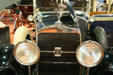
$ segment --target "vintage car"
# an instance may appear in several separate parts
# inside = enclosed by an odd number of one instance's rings
[[[70,5],[66,0],[63,0],[65,5],[63,6],[62,1],[58,8],[57,9],[57,13],[56,11],[52,12],[40,13],[39,9],[36,9],[34,12],[34,19],[36,26],[35,30],[36,34],[36,41],[35,45],[37,45],[38,49],[37,48],[38,52],[40,48],[40,53],[33,53],[36,49],[33,46],[28,46],[26,43],[32,44],[34,42],[31,41],[25,40],[30,38],[30,32],[27,27],[23,26],[20,26],[16,31],[14,36],[14,40],[13,45],[9,44],[1,44],[0,48],[1,52],[0,53],[4,55],[1,55],[0,64],[0,75],[25,75],[29,74],[33,75],[54,74],[56,75],[61,74],[82,75],[90,73],[92,74],[96,72],[98,70],[94,69],[99,67],[95,67],[94,66],[98,65],[102,60],[104,56],[104,52],[103,49],[97,42],[91,41],[91,39],[96,40],[91,34],[92,33],[91,31],[89,36],[88,27],[88,22],[87,18],[82,15],[77,16],[74,11],[72,7]],[[25,64],[28,63],[30,62],[26,61],[28,59],[30,58],[33,59],[32,56],[34,56],[34,55],[39,57],[37,58],[39,59],[34,62],[29,63],[31,64]],[[109,57],[110,56],[106,54],[105,57],[105,59]],[[22,53],[27,53],[28,57]],[[69,11],[64,12],[64,9],[66,9]],[[30,52],[28,51],[32,48],[34,48]],[[36,4],[34,2],[34,10]],[[95,68],[91,68],[89,71],[90,66]],[[19,53],[18,50],[21,50]],[[25,60],[24,59],[25,57],[27,59]],[[19,46],[20,44],[21,46],[21,47]],[[31,54],[33,55],[28,55]],[[40,60],[39,58],[40,55]],[[22,58],[22,61],[19,60],[21,60]],[[32,63],[32,67],[31,65]]]
[[[82,42],[87,40],[87,38],[86,37],[88,32],[87,27],[87,21],[83,18],[77,18],[74,13],[71,7],[67,4],[68,8],[68,13],[66,12],[62,13],[62,17],[58,16],[60,14],[55,11],[48,13],[49,12],[41,14],[43,15],[41,18],[41,15],[38,11],[35,18],[37,23],[38,21],[39,25],[36,32],[37,32],[36,39],[38,38],[38,40],[37,44],[39,47],[41,53],[39,63],[39,67],[38,67],[40,71],[39,70],[39,74],[47,74],[45,73],[52,74],[59,74],[65,71],[65,74],[70,74],[71,72],[69,70],[68,72],[68,68],[73,68],[73,71],[76,69],[76,72],[73,72],[71,73],[73,74],[79,74],[79,65],[76,59],[76,57],[75,53],[76,49],[79,45]],[[22,26],[17,29],[14,36],[14,44],[15,46],[18,42],[23,41],[26,39],[27,35],[29,35],[29,30],[25,27]],[[42,17],[42,21],[39,21],[39,17],[41,19]],[[71,17],[71,12],[72,14],[72,15],[74,18]],[[77,19],[77,22],[73,20],[76,19]],[[59,71],[63,71],[61,72],[57,72]],[[48,69],[49,66],[49,71]],[[55,71],[53,70],[56,69]],[[19,36],[18,34],[19,32]],[[56,67],[57,65],[57,69]]]

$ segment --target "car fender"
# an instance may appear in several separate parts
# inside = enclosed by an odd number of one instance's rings
[[[104,29],[105,28],[99,27],[101,26],[96,26],[93,30],[94,37],[97,42],[99,42],[104,49],[104,51],[107,47],[108,49],[108,42],[107,35]]]
[[[28,34],[29,35],[30,34],[28,28],[24,26],[19,26],[21,27],[17,28],[16,32],[15,32],[13,41],[13,45],[16,45],[17,43],[25,40]]]

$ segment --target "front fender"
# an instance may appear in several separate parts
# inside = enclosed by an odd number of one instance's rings
[[[17,43],[25,40],[28,34],[29,36],[30,32],[27,27],[23,26],[20,26],[16,31],[14,35],[13,44],[14,45],[18,44]]]
[[[105,31],[102,27],[98,26],[96,26],[93,30],[92,32],[94,40],[100,43],[101,45],[104,49],[105,51],[108,47],[108,42],[107,35]]]

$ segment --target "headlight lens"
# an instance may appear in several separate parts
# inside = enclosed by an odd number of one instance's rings
[[[76,51],[76,55],[78,62],[82,65],[86,67],[91,67],[95,66],[100,63],[104,56],[104,51],[102,47],[96,42],[89,40],[91,41],[87,41],[81,44],[80,45],[77,49]]]
[[[14,55],[17,61],[22,64],[25,65],[31,65],[36,63],[39,59],[40,55],[40,51],[36,44],[34,42],[26,40],[26,41],[21,42],[16,45],[14,51]]]
[[[95,20],[94,16],[91,16],[89,20],[91,21],[89,22],[94,22]]]
[[[28,21],[33,21],[33,15],[28,15]]]

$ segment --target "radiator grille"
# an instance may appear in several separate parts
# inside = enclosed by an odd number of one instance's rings
[[[53,51],[55,47],[61,47],[62,50],[69,51],[70,50],[71,51],[76,50],[77,47],[80,43],[80,35],[76,33],[40,33],[38,37],[38,43],[40,50],[47,50],[51,51],[52,50]]]

